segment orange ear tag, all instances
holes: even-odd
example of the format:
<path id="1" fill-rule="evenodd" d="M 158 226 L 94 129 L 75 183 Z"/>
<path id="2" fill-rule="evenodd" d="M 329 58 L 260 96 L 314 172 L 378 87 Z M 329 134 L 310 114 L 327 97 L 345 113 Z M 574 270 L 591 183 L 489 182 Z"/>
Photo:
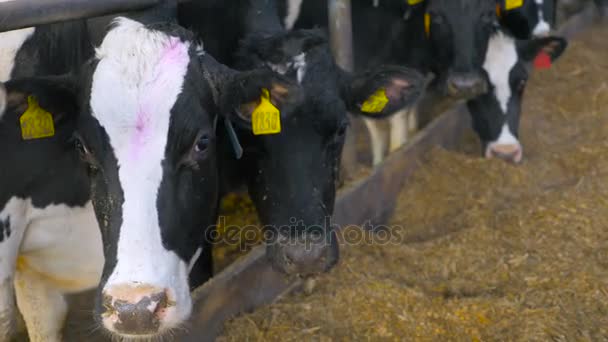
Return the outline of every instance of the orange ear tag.
<path id="1" fill-rule="evenodd" d="M 499 19 L 503 18 L 502 17 L 502 9 L 500 4 L 498 2 L 496 5 L 496 14 Z"/>

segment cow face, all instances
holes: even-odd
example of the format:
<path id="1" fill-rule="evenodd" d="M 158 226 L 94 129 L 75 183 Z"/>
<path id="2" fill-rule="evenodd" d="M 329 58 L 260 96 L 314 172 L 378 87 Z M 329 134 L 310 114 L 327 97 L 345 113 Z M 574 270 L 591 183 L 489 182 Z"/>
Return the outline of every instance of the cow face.
<path id="1" fill-rule="evenodd" d="M 252 135 L 251 109 L 237 107 L 233 120 L 242 128 L 240 135 L 246 151 L 245 160 L 250 193 L 256 205 L 262 222 L 269 229 L 268 249 L 269 256 L 275 267 L 286 273 L 310 274 L 327 270 L 336 263 L 338 256 L 337 242 L 331 228 L 330 216 L 333 212 L 339 163 L 346 130 L 349 124 L 347 110 L 357 114 L 364 114 L 362 104 L 380 89 L 387 102 L 385 106 L 368 115 L 380 117 L 407 106 L 412 106 L 420 95 L 425 82 L 420 74 L 409 69 L 384 67 L 380 70 L 355 76 L 347 75 L 336 67 L 324 35 L 317 31 L 298 30 L 269 37 L 251 36 L 244 41 L 238 59 L 243 69 L 266 67 L 298 82 L 301 95 L 291 100 L 281 113 L 281 133 L 268 135 Z"/>
<path id="2" fill-rule="evenodd" d="M 511 162 L 518 163 L 522 160 L 523 150 L 518 138 L 522 98 L 533 61 L 539 56 L 548 59 L 552 62 L 559 58 L 567 46 L 567 42 L 563 38 L 550 37 L 519 41 L 499 31 L 491 38 L 484 66 L 491 88 L 489 92 L 467 103 L 473 119 L 473 126 L 482 141 L 483 153 L 488 158 L 497 157 Z"/>
<path id="3" fill-rule="evenodd" d="M 217 200 L 217 169 L 215 157 L 214 108 L 208 85 L 193 75 L 201 72 L 194 46 L 182 31 L 171 34 L 160 28 L 153 29 L 133 21 L 119 19 L 96 51 L 96 57 L 86 72 L 91 91 L 85 98 L 87 113 L 83 114 L 78 126 L 77 145 L 83 160 L 89 165 L 93 203 L 102 233 L 106 260 L 100 288 L 98 319 L 107 330 L 122 335 L 154 335 L 177 326 L 189 316 L 191 309 L 189 274 L 204 248 L 205 228 L 213 223 Z"/>
<path id="4" fill-rule="evenodd" d="M 426 9 L 424 26 L 431 44 L 431 53 L 434 60 L 435 72 L 439 76 L 436 82 L 445 93 L 452 97 L 462 99 L 470 99 L 487 91 L 487 84 L 482 71 L 482 66 L 490 35 L 496 30 L 497 22 L 494 0 L 429 0 Z"/>
<path id="5" fill-rule="evenodd" d="M 191 311 L 190 287 L 198 285 L 209 277 L 211 270 L 210 241 L 205 239 L 215 222 L 218 197 L 215 125 L 221 93 L 234 102 L 249 101 L 241 93 L 259 92 L 261 88 L 288 88 L 285 84 L 278 86 L 273 73 L 238 73 L 218 64 L 193 44 L 189 32 L 174 26 L 147 26 L 125 19 L 118 19 L 98 49 L 96 58 L 79 70 L 78 77 L 68 76 L 56 78 L 11 81 L 11 87 L 21 84 L 21 99 L 33 94 L 43 108 L 60 116 L 54 117 L 65 147 L 72 139 L 77 147 L 73 154 L 90 184 L 93 204 L 102 235 L 105 260 L 95 317 L 106 330 L 119 337 L 148 337 L 161 335 L 178 326 L 187 319 Z M 225 90 L 239 88 L 239 94 L 225 94 Z M 255 84 L 253 89 L 240 82 Z M 9 94 L 9 107 L 15 95 Z M 254 76 L 257 83 L 248 82 Z"/>

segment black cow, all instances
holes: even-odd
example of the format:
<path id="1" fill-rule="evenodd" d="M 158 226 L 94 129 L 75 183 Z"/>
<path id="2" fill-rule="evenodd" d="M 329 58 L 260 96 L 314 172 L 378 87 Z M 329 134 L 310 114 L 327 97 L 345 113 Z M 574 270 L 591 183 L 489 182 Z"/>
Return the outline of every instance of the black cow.
<path id="1" fill-rule="evenodd" d="M 6 82 L 0 92 L 0 149 L 3 161 L 0 189 L 0 219 L 2 226 L 0 245 L 3 295 L 0 299 L 1 328 L 7 331 L 12 317 L 12 282 L 16 269 L 17 304 L 24 314 L 31 341 L 61 341 L 60 331 L 65 315 L 64 293 L 96 286 L 101 276 L 95 316 L 102 327 L 117 337 L 150 337 L 162 335 L 179 326 L 188 318 L 191 310 L 190 289 L 201 284 L 211 275 L 211 243 L 208 237 L 217 217 L 218 175 L 216 125 L 221 114 L 238 106 L 246 115 L 246 104 L 256 100 L 264 88 L 282 95 L 273 99 L 275 106 L 282 109 L 296 90 L 287 79 L 268 71 L 237 72 L 219 64 L 201 48 L 189 32 L 175 25 L 163 23 L 145 25 L 123 17 L 116 20 L 91 60 L 79 68 L 75 62 L 72 73 L 62 76 L 17 79 Z M 12 61 L 11 69 L 20 70 Z"/>
<path id="2" fill-rule="evenodd" d="M 235 160 L 227 136 L 219 138 L 226 148 L 224 155 L 229 156 L 222 170 L 232 188 L 240 184 L 246 184 L 264 226 L 269 228 L 268 251 L 274 266 L 281 271 L 288 273 L 309 274 L 327 270 L 338 261 L 338 247 L 330 222 L 335 200 L 337 172 L 346 129 L 349 125 L 347 110 L 363 115 L 386 116 L 401 108 L 413 106 L 420 95 L 425 82 L 420 74 L 409 69 L 394 67 L 382 67 L 356 75 L 347 74 L 335 65 L 327 39 L 322 32 L 314 30 L 296 30 L 288 33 L 280 24 L 275 2 L 264 0 L 243 0 L 230 2 L 202 1 L 186 4 L 180 9 L 180 23 L 194 29 L 220 59 L 241 70 L 268 68 L 288 77 L 299 84 L 303 97 L 281 112 L 282 132 L 278 134 L 259 136 L 252 134 L 249 111 L 236 110 L 233 119 L 238 137 L 246 153 L 241 160 Z M 379 91 L 387 104 L 367 115 L 364 102 Z M 222 36 L 216 36 L 212 29 L 222 29 Z"/>

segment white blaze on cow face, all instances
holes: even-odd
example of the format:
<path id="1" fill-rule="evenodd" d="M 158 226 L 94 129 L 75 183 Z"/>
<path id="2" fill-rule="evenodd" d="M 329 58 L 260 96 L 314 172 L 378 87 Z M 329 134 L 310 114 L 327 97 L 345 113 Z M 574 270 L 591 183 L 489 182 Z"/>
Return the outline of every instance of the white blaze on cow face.
<path id="1" fill-rule="evenodd" d="M 0 82 L 5 82 L 9 80 L 14 67 L 17 54 L 27 39 L 32 36 L 35 31 L 34 27 L 0 33 Z"/>
<path id="2" fill-rule="evenodd" d="M 518 56 L 514 39 L 500 32 L 498 32 L 491 37 L 489 43 L 487 52 L 483 67 L 487 73 L 490 81 L 493 86 L 495 95 L 505 116 L 508 110 L 508 104 L 512 94 L 509 80 L 510 72 L 518 61 Z"/>
<path id="3" fill-rule="evenodd" d="M 550 32 L 550 27 L 549 23 L 545 20 L 543 6 L 544 8 L 544 0 L 535 0 L 536 6 L 537 4 L 538 16 L 538 22 L 534 29 L 533 30 L 533 35 L 536 36 L 541 36 L 546 35 Z"/>
<path id="4" fill-rule="evenodd" d="M 164 33 L 150 30 L 139 23 L 124 18 L 118 20 L 115 27 L 110 31 L 97 51 L 98 64 L 94 74 L 91 93 L 91 104 L 92 114 L 107 133 L 110 145 L 118 163 L 120 186 L 123 192 L 122 219 L 117 246 L 117 262 L 103 289 L 104 294 L 118 300 L 129 300 L 141 295 L 142 288 L 152 288 L 166 292 L 170 304 L 162 313 L 160 330 L 174 327 L 189 316 L 191 307 L 188 279 L 188 264 L 173 251 L 167 250 L 163 244 L 157 202 L 163 174 L 162 164 L 167 144 L 172 109 L 182 89 L 189 62 L 189 44 Z M 104 317 L 104 325 L 111 331 L 117 317 Z M 133 293 L 129 294 L 129 287 Z"/>

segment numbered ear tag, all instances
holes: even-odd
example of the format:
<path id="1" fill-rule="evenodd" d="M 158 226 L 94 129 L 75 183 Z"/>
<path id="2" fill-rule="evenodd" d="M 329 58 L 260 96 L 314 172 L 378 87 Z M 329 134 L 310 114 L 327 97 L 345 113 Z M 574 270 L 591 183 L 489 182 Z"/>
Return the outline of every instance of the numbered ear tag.
<path id="1" fill-rule="evenodd" d="M 385 88 L 381 88 L 373 94 L 362 104 L 361 109 L 362 112 L 370 114 L 376 114 L 382 112 L 386 106 L 389 102 L 388 96 L 387 98 Z"/>
<path id="2" fill-rule="evenodd" d="M 413 6 L 421 3 L 425 0 L 407 0 L 408 5 L 409 5 Z"/>
<path id="3" fill-rule="evenodd" d="M 252 112 L 252 126 L 254 135 L 264 135 L 277 134 L 281 132 L 280 112 L 270 101 L 270 95 L 268 89 L 262 89 L 262 94 L 260 103 L 256 109 Z"/>
<path id="4" fill-rule="evenodd" d="M 523 6 L 524 0 L 506 0 L 505 3 L 505 10 L 507 10 L 507 11 L 519 8 Z"/>
<path id="5" fill-rule="evenodd" d="M 31 140 L 51 137 L 55 135 L 55 129 L 52 114 L 41 108 L 36 100 L 33 96 L 28 96 L 28 107 L 24 114 L 20 118 L 20 124 L 23 140 Z"/>
<path id="6" fill-rule="evenodd" d="M 424 25 L 425 33 L 428 39 L 430 36 L 431 17 L 429 13 L 425 13 L 424 18 Z"/>

